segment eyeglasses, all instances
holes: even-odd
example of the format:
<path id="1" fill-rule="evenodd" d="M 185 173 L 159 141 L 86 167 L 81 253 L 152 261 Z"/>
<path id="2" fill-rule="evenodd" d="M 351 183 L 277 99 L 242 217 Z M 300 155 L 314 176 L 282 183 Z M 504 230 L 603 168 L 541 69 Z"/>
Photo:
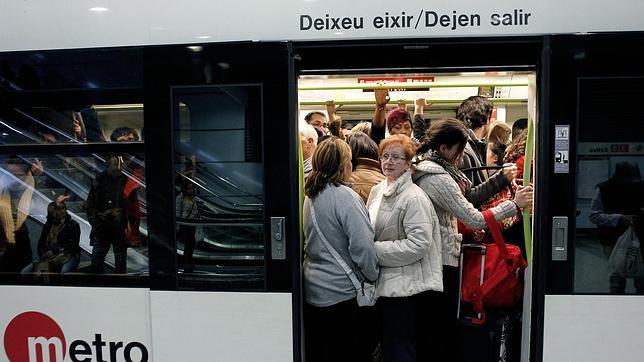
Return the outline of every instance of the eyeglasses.
<path id="1" fill-rule="evenodd" d="M 381 162 L 385 162 L 389 160 L 390 160 L 395 163 L 402 161 L 406 161 L 406 158 L 403 156 L 395 155 L 383 154 L 380 158 Z"/>

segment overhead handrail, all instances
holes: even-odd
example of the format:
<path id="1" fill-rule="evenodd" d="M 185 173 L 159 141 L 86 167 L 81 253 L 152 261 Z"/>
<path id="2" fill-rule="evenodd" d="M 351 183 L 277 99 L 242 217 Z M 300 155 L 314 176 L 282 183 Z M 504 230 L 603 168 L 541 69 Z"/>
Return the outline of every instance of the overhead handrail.
<path id="1" fill-rule="evenodd" d="M 444 88 L 455 88 L 478 87 L 507 87 L 528 86 L 528 83 L 505 82 L 497 83 L 482 82 L 472 83 L 424 83 L 416 82 L 412 83 L 394 83 L 372 84 L 344 85 L 311 86 L 297 88 L 301 91 L 320 90 L 350 90 L 355 89 L 359 90 L 372 89 L 411 89 Z"/>
<path id="2" fill-rule="evenodd" d="M 375 100 L 334 100 L 332 104 L 336 105 L 376 105 Z M 527 103 L 527 99 L 519 98 L 488 98 L 488 100 L 494 103 Z M 426 104 L 460 104 L 464 100 L 456 99 L 426 99 Z M 305 106 L 326 106 L 330 102 L 324 101 L 303 101 L 298 104 Z M 403 99 L 395 101 L 391 100 L 389 104 L 394 106 L 397 104 L 414 104 L 415 100 L 408 100 Z"/>

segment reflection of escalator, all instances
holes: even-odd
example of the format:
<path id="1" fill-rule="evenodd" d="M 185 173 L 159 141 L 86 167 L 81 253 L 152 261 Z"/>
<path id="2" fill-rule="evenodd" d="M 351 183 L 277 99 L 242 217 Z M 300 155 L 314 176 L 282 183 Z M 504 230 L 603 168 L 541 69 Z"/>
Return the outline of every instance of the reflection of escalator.
<path id="1" fill-rule="evenodd" d="M 42 163 L 43 173 L 39 176 L 34 177 L 35 181 L 33 197 L 29 212 L 30 218 L 30 234 L 32 240 L 37 240 L 46 218 L 47 205 L 61 195 L 66 195 L 70 197 L 66 202 L 68 210 L 73 219 L 79 223 L 81 230 L 80 246 L 84 252 L 81 258 L 80 270 L 85 270 L 88 265 L 92 248 L 89 243 L 89 236 L 91 227 L 88 221 L 84 205 L 92 183 L 96 176 L 105 169 L 106 158 L 98 154 L 71 157 L 57 154 L 40 154 L 36 155 L 22 155 L 18 156 L 25 164 Z M 31 131 L 19 127 L 0 118 L 0 143 L 7 144 L 17 144 L 40 143 L 42 138 Z M 128 248 L 127 257 L 127 269 L 129 274 L 147 274 L 148 268 L 147 247 Z M 141 209 L 143 216 L 139 230 L 145 237 L 147 234 L 145 193 L 141 191 L 139 198 Z M 113 270 L 114 262 L 113 254 L 111 251 L 105 259 L 109 270 Z M 123 173 L 130 179 L 134 179 L 132 170 L 124 169 Z M 142 166 L 142 162 L 134 158 L 132 162 Z M 52 132 L 65 133 L 48 126 Z M 146 188 L 144 183 L 137 180 L 142 188 Z M 32 117 L 26 113 L 19 111 L 26 117 Z M 70 142 L 74 142 L 73 138 L 68 140 Z M 6 171 L 2 174 L 8 175 Z"/>
<path id="2" fill-rule="evenodd" d="M 254 195 L 237 186 L 231 180 L 215 174 L 204 167 L 197 167 L 197 177 L 187 177 L 177 172 L 177 180 L 194 183 L 198 190 L 196 198 L 199 206 L 200 220 L 177 220 L 178 224 L 191 225 L 197 226 L 199 235 L 193 258 L 197 277 L 201 275 L 211 278 L 221 277 L 228 281 L 235 280 L 259 280 L 263 278 L 264 258 L 264 226 L 261 196 Z M 178 241 L 177 249 L 178 255 L 183 256 L 184 246 Z M 254 202 L 246 202 L 252 198 Z"/>

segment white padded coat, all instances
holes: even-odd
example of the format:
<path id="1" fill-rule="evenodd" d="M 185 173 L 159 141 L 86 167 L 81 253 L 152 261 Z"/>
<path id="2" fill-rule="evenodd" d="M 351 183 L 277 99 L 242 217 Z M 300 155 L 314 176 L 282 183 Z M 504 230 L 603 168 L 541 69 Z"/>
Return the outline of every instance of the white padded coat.
<path id="1" fill-rule="evenodd" d="M 377 205 L 377 198 L 382 197 L 377 213 L 374 227 L 376 252 L 381 269 L 377 283 L 377 295 L 384 297 L 404 297 L 414 295 L 427 290 L 443 291 L 442 274 L 440 228 L 434 208 L 424 191 L 412 182 L 410 172 L 405 172 L 393 185 L 387 186 L 386 179 L 373 187 L 367 202 L 367 209 Z"/>

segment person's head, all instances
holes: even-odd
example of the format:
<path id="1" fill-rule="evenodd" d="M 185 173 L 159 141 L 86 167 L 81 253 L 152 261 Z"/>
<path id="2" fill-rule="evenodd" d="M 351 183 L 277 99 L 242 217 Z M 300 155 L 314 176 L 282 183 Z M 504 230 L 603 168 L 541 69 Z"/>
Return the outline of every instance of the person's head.
<path id="1" fill-rule="evenodd" d="M 528 125 L 528 119 L 526 118 L 522 118 L 517 120 L 512 124 L 512 132 L 511 130 L 512 136 L 512 140 L 513 140 L 523 131 L 527 129 Z"/>
<path id="2" fill-rule="evenodd" d="M 487 138 L 487 142 L 498 142 L 506 145 L 510 142 L 511 128 L 506 123 L 497 121 L 490 125 L 488 134 Z"/>
<path id="3" fill-rule="evenodd" d="M 506 148 L 506 145 L 500 142 L 488 142 L 486 152 L 486 166 L 502 166 L 504 163 L 504 156 Z"/>
<path id="4" fill-rule="evenodd" d="M 316 148 L 318 141 L 318 135 L 315 129 L 311 125 L 307 124 L 302 124 L 299 128 L 299 133 L 302 150 L 303 158 L 305 160 L 309 159 L 313 154 Z"/>
<path id="5" fill-rule="evenodd" d="M 313 155 L 312 162 L 312 170 L 307 179 L 305 185 L 305 194 L 309 197 L 314 197 L 329 183 L 336 185 L 344 184 L 349 178 L 351 174 L 351 151 L 347 143 L 333 136 L 319 144 Z"/>
<path id="6" fill-rule="evenodd" d="M 371 122 L 364 122 L 364 121 L 359 123 L 352 128 L 350 132 L 352 136 L 355 132 L 361 132 L 371 137 Z"/>
<path id="7" fill-rule="evenodd" d="M 139 141 L 139 137 L 138 133 L 135 129 L 128 127 L 118 127 L 111 133 L 110 140 L 113 142 L 130 142 Z"/>
<path id="8" fill-rule="evenodd" d="M 354 132 L 349 139 L 348 143 L 351 149 L 352 153 L 352 165 L 354 170 L 357 165 L 357 158 L 365 158 L 374 160 L 378 161 L 379 157 L 378 145 L 366 134 L 361 132 Z"/>
<path id="9" fill-rule="evenodd" d="M 337 137 L 342 138 L 340 139 L 345 140 L 345 138 L 342 126 L 342 122 L 343 122 L 341 118 L 337 116 L 335 116 L 335 118 L 329 121 L 328 124 L 328 129 L 330 134 Z"/>
<path id="10" fill-rule="evenodd" d="M 514 163 L 518 159 L 525 154 L 525 151 L 527 139 L 527 130 L 520 130 L 516 135 L 513 133 L 513 137 L 505 151 L 504 162 L 509 162 Z"/>
<path id="11" fill-rule="evenodd" d="M 410 169 L 411 165 L 411 161 L 415 154 L 416 149 L 410 138 L 401 134 L 398 134 L 382 140 L 379 146 L 379 154 L 382 170 L 388 181 L 389 182 L 393 182 L 399 178 L 404 172 Z"/>
<path id="12" fill-rule="evenodd" d="M 47 220 L 57 225 L 61 224 L 66 220 L 68 216 L 67 209 L 65 202 L 61 202 L 57 204 L 56 202 L 50 202 L 47 208 Z"/>
<path id="13" fill-rule="evenodd" d="M 464 150 L 469 136 L 465 125 L 459 120 L 451 118 L 447 118 L 432 122 L 427 132 L 427 137 L 423 149 L 427 148 L 435 151 L 445 160 L 453 164 L 457 164 L 462 159 Z"/>
<path id="14" fill-rule="evenodd" d="M 305 117 L 305 121 L 317 130 L 319 136 L 326 134 L 328 126 L 327 119 L 325 114 L 319 111 L 315 111 L 308 113 Z"/>
<path id="15" fill-rule="evenodd" d="M 24 190 L 27 186 L 24 181 L 30 173 L 30 166 L 19 157 L 11 156 L 5 160 L 4 168 L 12 175 L 17 179 L 11 177 L 5 178 L 6 184 L 0 186 L 3 188 L 7 188 L 10 190 L 15 191 Z"/>
<path id="16" fill-rule="evenodd" d="M 612 177 L 614 181 L 623 184 L 641 182 L 641 177 L 640 170 L 638 164 L 634 162 L 623 161 L 616 164 L 615 167 L 615 171 Z"/>
<path id="17" fill-rule="evenodd" d="M 493 109 L 493 105 L 487 98 L 480 96 L 471 96 L 464 100 L 457 109 L 456 118 L 473 130 L 483 127 L 486 127 L 492 115 Z"/>
<path id="18" fill-rule="evenodd" d="M 412 127 L 411 118 L 408 112 L 398 108 L 394 108 L 396 109 L 391 110 L 387 116 L 386 121 L 387 127 L 390 134 L 391 135 L 403 134 L 411 138 L 412 131 Z"/>

